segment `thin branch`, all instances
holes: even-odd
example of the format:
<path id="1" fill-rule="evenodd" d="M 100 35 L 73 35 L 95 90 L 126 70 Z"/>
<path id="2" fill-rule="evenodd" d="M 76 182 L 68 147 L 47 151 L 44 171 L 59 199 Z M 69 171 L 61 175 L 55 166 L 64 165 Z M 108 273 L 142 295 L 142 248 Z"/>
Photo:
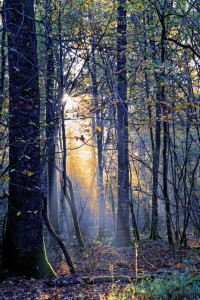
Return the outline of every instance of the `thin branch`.
<path id="1" fill-rule="evenodd" d="M 185 49 L 190 49 L 193 53 L 195 55 L 200 59 L 200 55 L 191 45 L 187 44 L 183 44 L 172 38 L 166 38 L 166 40 L 173 42 L 179 46 Z"/>

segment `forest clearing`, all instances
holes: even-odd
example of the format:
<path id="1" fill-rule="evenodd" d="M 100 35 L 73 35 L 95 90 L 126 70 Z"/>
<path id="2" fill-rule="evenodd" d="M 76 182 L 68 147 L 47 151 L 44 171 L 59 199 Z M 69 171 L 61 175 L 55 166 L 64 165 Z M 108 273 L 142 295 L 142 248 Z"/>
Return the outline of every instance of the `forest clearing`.
<path id="1" fill-rule="evenodd" d="M 200 300 L 200 5 L 199 0 L 72 0 L 0 0 L 0 300 L 24 299 L 119 300 Z"/>

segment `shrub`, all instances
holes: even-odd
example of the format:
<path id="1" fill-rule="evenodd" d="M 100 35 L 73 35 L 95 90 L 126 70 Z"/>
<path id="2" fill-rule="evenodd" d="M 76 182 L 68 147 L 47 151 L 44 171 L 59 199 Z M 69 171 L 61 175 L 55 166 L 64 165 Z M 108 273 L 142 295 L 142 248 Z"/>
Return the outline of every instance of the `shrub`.
<path id="1" fill-rule="evenodd" d="M 178 271 L 174 271 L 173 273 L 156 276 L 152 279 L 145 279 L 140 282 L 136 284 L 128 284 L 125 288 L 121 289 L 114 284 L 110 293 L 107 299 L 112 300 L 142 299 L 161 300 L 178 300 L 182 299 L 186 300 L 194 300 L 200 298 L 200 277 L 192 274 L 188 271 L 182 272 Z"/>

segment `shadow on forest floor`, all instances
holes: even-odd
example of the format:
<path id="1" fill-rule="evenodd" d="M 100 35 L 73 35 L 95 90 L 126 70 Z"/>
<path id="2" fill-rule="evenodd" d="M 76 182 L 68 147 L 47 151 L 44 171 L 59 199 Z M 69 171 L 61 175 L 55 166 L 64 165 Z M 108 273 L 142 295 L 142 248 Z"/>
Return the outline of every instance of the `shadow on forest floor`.
<path id="1" fill-rule="evenodd" d="M 181 298 L 181 293 L 177 292 L 177 296 L 169 295 L 168 297 L 164 294 L 157 298 L 154 298 L 152 290 L 145 294 L 145 289 L 140 289 L 140 294 L 134 289 L 134 284 L 130 282 L 128 292 L 126 287 L 128 283 L 103 283 L 91 285 L 87 284 L 60 286 L 55 285 L 49 286 L 48 282 L 44 280 L 37 281 L 33 279 L 29 280 L 22 278 L 12 278 L 0 284 L 0 300 L 15 299 L 60 299 L 83 300 L 90 299 L 111 300 L 120 299 L 125 300 L 132 299 L 183 299 L 185 300 L 200 299 L 200 283 L 199 279 L 200 269 L 200 246 L 196 237 L 189 236 L 189 247 L 186 249 L 177 250 L 174 258 L 170 254 L 168 244 L 162 240 L 154 241 L 147 239 L 143 239 L 139 242 L 137 250 L 133 247 L 116 249 L 106 244 L 98 242 L 88 245 L 88 251 L 82 253 L 75 247 L 70 248 L 69 251 L 77 271 L 78 277 L 88 277 L 90 278 L 102 276 L 110 276 L 114 278 L 116 276 L 127 276 L 132 278 L 136 276 L 136 271 L 139 279 L 138 282 L 142 280 L 154 280 L 156 277 L 156 284 L 153 290 L 157 289 L 159 293 L 164 292 L 168 282 L 172 281 L 173 274 L 182 278 L 179 283 L 179 278 L 173 279 L 176 284 L 168 287 L 172 289 L 178 290 L 181 284 L 185 285 L 194 281 L 198 291 L 199 295 L 197 294 L 192 297 L 187 295 L 188 292 Z M 60 261 L 61 253 L 52 251 L 49 255 L 50 260 L 59 275 L 64 278 L 70 273 L 63 258 Z M 160 284 L 164 283 L 165 287 L 160 288 L 157 278 L 161 278 Z M 186 274 L 187 279 L 180 274 Z M 136 264 L 136 256 L 138 258 Z"/>

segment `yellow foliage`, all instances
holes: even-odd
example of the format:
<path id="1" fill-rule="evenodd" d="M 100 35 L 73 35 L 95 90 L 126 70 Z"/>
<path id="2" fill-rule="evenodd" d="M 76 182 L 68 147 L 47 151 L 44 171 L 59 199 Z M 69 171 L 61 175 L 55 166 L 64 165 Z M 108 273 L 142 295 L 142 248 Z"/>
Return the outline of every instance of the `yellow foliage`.
<path id="1" fill-rule="evenodd" d="M 96 126 L 96 128 L 100 133 L 102 130 L 101 126 Z"/>

